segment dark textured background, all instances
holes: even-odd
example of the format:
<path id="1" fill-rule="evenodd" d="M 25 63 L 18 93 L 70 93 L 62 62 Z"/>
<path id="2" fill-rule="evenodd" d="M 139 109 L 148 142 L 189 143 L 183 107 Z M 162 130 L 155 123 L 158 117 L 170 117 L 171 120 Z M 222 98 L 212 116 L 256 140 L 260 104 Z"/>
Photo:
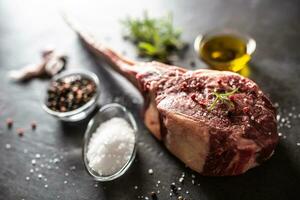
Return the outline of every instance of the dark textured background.
<path id="1" fill-rule="evenodd" d="M 274 156 L 262 166 L 254 169 L 241 176 L 233 177 L 213 178 L 196 176 L 196 186 L 191 183 L 192 172 L 166 151 L 149 133 L 141 122 L 140 114 L 142 99 L 129 83 L 94 59 L 86 52 L 70 29 L 66 26 L 59 15 L 59 11 L 64 9 L 87 27 L 101 40 L 120 52 L 125 52 L 130 58 L 136 58 L 136 54 L 132 46 L 122 39 L 119 21 L 127 15 L 140 16 L 146 9 L 151 16 L 162 16 L 168 11 L 173 12 L 175 23 L 184 30 L 183 37 L 190 45 L 198 32 L 204 32 L 217 27 L 230 27 L 247 33 L 253 36 L 258 44 L 257 50 L 250 66 L 250 77 L 260 85 L 265 92 L 269 94 L 272 100 L 279 103 L 281 110 L 286 110 L 284 115 L 300 113 L 300 95 L 299 91 L 300 77 L 300 1 L 260 0 L 194 0 L 110 1 L 71 1 L 64 3 L 62 1 L 0 0 L 0 175 L 0 199 L 11 199 L 15 200 L 26 199 L 75 199 L 128 200 L 137 199 L 139 195 L 146 195 L 153 190 L 160 190 L 159 199 L 176 199 L 169 197 L 169 185 L 173 182 L 177 183 L 182 172 L 186 172 L 186 179 L 181 193 L 190 192 L 183 195 L 189 199 L 205 200 L 220 199 L 252 199 L 300 199 L 300 147 L 295 144 L 300 141 L 299 130 L 300 132 L 299 118 L 293 119 L 291 128 L 284 128 L 279 131 L 284 134 Z M 17 84 L 10 81 L 7 76 L 8 71 L 39 60 L 39 50 L 50 44 L 67 53 L 70 58 L 68 68 L 87 68 L 97 73 L 100 79 L 102 92 L 100 100 L 101 105 L 112 102 L 119 102 L 130 108 L 138 121 L 140 130 L 139 147 L 136 161 L 128 173 L 119 179 L 108 183 L 96 184 L 85 171 L 81 157 L 81 145 L 86 123 L 74 124 L 63 124 L 42 111 L 40 104 L 48 79 L 37 79 L 24 84 Z M 189 63 L 195 60 L 198 68 L 207 67 L 197 57 L 190 47 L 185 58 L 174 64 L 190 67 Z M 15 121 L 13 129 L 7 130 L 5 123 L 6 117 L 12 117 Z M 15 130 L 19 127 L 27 128 L 24 137 L 18 137 Z M 36 131 L 31 131 L 30 124 L 33 119 L 39 123 Z M 36 166 L 32 166 L 31 161 L 37 153 L 41 155 Z M 150 167 L 155 171 L 151 177 L 147 172 Z M 37 178 L 40 172 L 47 180 Z M 61 159 L 55 165 L 52 160 L 56 158 Z M 160 187 L 156 188 L 155 182 L 161 181 Z M 11 149 L 6 149 L 6 144 L 11 144 Z M 30 169 L 34 169 L 34 173 L 30 173 Z M 133 189 L 136 184 L 138 189 Z M 48 188 L 43 187 L 47 184 Z"/>

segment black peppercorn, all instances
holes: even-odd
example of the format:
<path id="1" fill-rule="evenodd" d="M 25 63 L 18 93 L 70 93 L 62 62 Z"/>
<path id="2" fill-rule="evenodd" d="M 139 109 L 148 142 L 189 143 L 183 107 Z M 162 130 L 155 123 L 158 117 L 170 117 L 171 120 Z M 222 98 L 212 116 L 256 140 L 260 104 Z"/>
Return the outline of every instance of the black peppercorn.
<path id="1" fill-rule="evenodd" d="M 158 198 L 155 192 L 151 192 L 151 194 L 150 194 L 152 199 L 154 200 L 158 200 Z"/>
<path id="2" fill-rule="evenodd" d="M 76 75 L 71 75 L 73 76 L 68 76 L 58 80 L 52 82 L 49 87 L 47 91 L 48 95 L 46 105 L 52 110 L 60 112 L 66 112 L 74 110 L 82 106 L 92 99 L 96 92 L 96 84 L 92 80 Z"/>
<path id="3" fill-rule="evenodd" d="M 170 187 L 172 191 L 175 195 L 178 195 L 178 191 L 176 185 L 175 184 L 171 184 Z"/>

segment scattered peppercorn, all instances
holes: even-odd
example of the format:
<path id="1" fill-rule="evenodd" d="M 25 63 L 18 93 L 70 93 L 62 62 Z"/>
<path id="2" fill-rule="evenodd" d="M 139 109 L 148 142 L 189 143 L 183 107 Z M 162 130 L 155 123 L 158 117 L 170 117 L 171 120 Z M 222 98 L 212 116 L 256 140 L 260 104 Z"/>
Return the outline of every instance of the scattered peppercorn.
<path id="1" fill-rule="evenodd" d="M 151 194 L 150 194 L 152 199 L 154 200 L 158 200 L 158 198 L 155 192 L 151 192 Z"/>
<path id="2" fill-rule="evenodd" d="M 197 64 L 193 61 L 191 61 L 190 64 L 190 66 L 194 68 L 196 65 Z"/>
<path id="3" fill-rule="evenodd" d="M 11 118 L 7 118 L 6 121 L 7 127 L 10 128 L 13 126 L 13 119 Z"/>
<path id="4" fill-rule="evenodd" d="M 17 133 L 21 138 L 24 134 L 24 129 L 22 128 L 18 128 L 17 131 Z"/>
<path id="5" fill-rule="evenodd" d="M 55 81 L 51 83 L 48 89 L 48 95 L 46 104 L 48 108 L 54 111 L 61 112 L 65 112 L 74 110 L 82 106 L 92 99 L 96 92 L 96 84 L 91 80 L 83 77 L 79 75 L 71 75 Z"/>
<path id="6" fill-rule="evenodd" d="M 35 130 L 37 126 L 36 122 L 34 120 L 31 124 L 32 131 L 33 130 Z"/>
<path id="7" fill-rule="evenodd" d="M 176 186 L 173 182 L 170 186 L 170 187 L 172 191 L 175 195 L 178 195 L 178 191 Z"/>

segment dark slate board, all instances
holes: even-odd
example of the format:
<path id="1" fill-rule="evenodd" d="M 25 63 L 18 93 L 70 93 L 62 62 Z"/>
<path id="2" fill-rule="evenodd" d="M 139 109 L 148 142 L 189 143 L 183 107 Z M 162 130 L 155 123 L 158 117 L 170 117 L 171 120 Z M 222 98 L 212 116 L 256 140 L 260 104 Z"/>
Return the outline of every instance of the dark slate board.
<path id="1" fill-rule="evenodd" d="M 33 1 L 1 0 L 0 5 L 0 143 L 0 199 L 38 199 L 91 199 L 133 200 L 142 195 L 147 196 L 149 192 L 160 190 L 159 199 L 175 199 L 175 196 L 169 197 L 171 183 L 175 182 L 179 186 L 178 179 L 184 171 L 187 176 L 180 192 L 188 199 L 238 199 L 264 199 L 299 199 L 300 148 L 296 144 L 300 141 L 299 130 L 300 132 L 299 118 L 291 120 L 292 128 L 281 128 L 283 136 L 274 156 L 262 166 L 254 169 L 241 176 L 216 178 L 196 176 L 194 186 L 191 177 L 195 173 L 188 169 L 174 157 L 166 151 L 164 147 L 152 137 L 142 123 L 140 115 L 142 104 L 141 96 L 127 81 L 109 69 L 105 64 L 96 60 L 86 52 L 70 29 L 66 26 L 59 15 L 58 8 L 63 6 L 61 1 Z M 121 38 L 119 20 L 128 15 L 139 16 L 147 9 L 150 15 L 159 16 L 169 11 L 173 12 L 175 23 L 184 30 L 183 38 L 191 44 L 197 34 L 218 27 L 229 27 L 246 32 L 257 40 L 258 48 L 250 66 L 251 73 L 250 77 L 260 85 L 265 92 L 269 94 L 272 100 L 280 104 L 281 110 L 285 109 L 285 117 L 290 112 L 300 114 L 300 95 L 299 90 L 300 78 L 300 23 L 300 5 L 298 0 L 281 1 L 277 0 L 252 0 L 246 1 L 240 0 L 216 1 L 204 0 L 176 1 L 172 0 L 138 1 L 95 1 L 69 2 L 66 6 L 68 12 L 86 26 L 101 40 L 120 52 L 125 52 L 129 57 L 138 59 L 132 46 Z M 64 51 L 70 56 L 69 68 L 85 68 L 96 72 L 100 79 L 102 94 L 98 104 L 102 105 L 112 102 L 118 102 L 128 107 L 133 113 L 139 124 L 139 145 L 136 161 L 130 170 L 120 179 L 107 183 L 97 183 L 85 172 L 81 157 L 82 138 L 86 127 L 86 122 L 75 124 L 62 123 L 43 112 L 40 105 L 48 79 L 38 79 L 22 84 L 11 83 L 7 77 L 7 72 L 14 68 L 18 68 L 25 64 L 38 61 L 39 57 L 38 52 L 49 43 Z M 205 64 L 201 62 L 190 47 L 184 59 L 181 59 L 174 64 L 189 67 L 190 62 L 195 61 L 198 68 L 206 68 Z M 7 130 L 5 123 L 6 117 L 12 117 L 15 121 L 13 129 Z M 15 132 L 18 127 L 26 128 L 25 137 L 19 138 Z M 30 129 L 31 120 L 36 120 L 38 124 L 36 132 Z M 150 168 L 154 170 L 154 175 L 147 174 Z M 31 164 L 32 159 L 36 159 L 36 167 Z M 33 158 L 39 153 L 42 158 Z M 42 174 L 43 178 L 39 179 L 37 174 Z M 7 144 L 11 145 L 10 149 L 5 148 Z M 158 180 L 162 182 L 156 187 Z M 35 173 L 29 173 L 32 168 Z M 138 189 L 133 189 L 136 184 Z M 185 194 L 188 189 L 189 194 Z"/>

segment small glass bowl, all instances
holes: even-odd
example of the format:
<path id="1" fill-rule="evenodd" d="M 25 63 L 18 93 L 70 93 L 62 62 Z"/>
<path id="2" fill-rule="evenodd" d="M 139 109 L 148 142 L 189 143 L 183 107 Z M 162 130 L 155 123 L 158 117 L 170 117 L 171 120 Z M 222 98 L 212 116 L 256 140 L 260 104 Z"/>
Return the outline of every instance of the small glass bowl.
<path id="1" fill-rule="evenodd" d="M 100 94 L 100 87 L 99 80 L 96 74 L 93 73 L 89 71 L 81 69 L 75 69 L 77 70 L 72 70 L 61 73 L 55 76 L 51 79 L 51 82 L 56 81 L 65 77 L 69 76 L 78 75 L 84 78 L 90 79 L 91 80 L 95 83 L 96 87 L 96 92 L 94 95 L 87 103 L 80 107 L 74 110 L 66 112 L 60 112 L 51 110 L 46 104 L 46 99 L 43 100 L 42 104 L 42 108 L 49 114 L 63 121 L 72 122 L 74 122 L 82 120 L 86 118 L 97 106 L 97 101 Z"/>
<path id="2" fill-rule="evenodd" d="M 89 123 L 86 131 L 84 137 L 84 139 L 82 155 L 85 167 L 86 171 L 87 169 L 88 174 L 92 176 L 94 180 L 104 182 L 113 180 L 123 175 L 129 168 L 132 164 L 135 158 L 136 154 L 137 144 L 136 146 L 137 140 L 137 126 L 133 116 L 132 115 L 125 107 L 121 105 L 116 103 L 111 103 L 113 104 L 108 104 L 99 109 L 98 113 L 93 117 Z M 114 117 L 119 117 L 125 119 L 134 131 L 135 138 L 134 147 L 132 154 L 130 158 L 126 164 L 118 171 L 115 173 L 110 175 L 104 176 L 99 175 L 96 171 L 89 167 L 88 159 L 87 158 L 87 154 L 89 142 L 91 137 L 96 130 L 101 124 L 102 123 Z"/>
<path id="3" fill-rule="evenodd" d="M 250 60 L 251 56 L 254 52 L 256 48 L 256 42 L 254 39 L 247 35 L 231 29 L 217 29 L 215 30 L 209 31 L 208 33 L 204 34 L 199 34 L 196 38 L 194 42 L 194 49 L 198 56 L 211 67 L 218 70 L 227 70 L 236 72 L 240 70 L 245 67 Z M 227 61 L 229 62 L 220 62 L 213 60 L 204 58 L 202 55 L 201 50 L 204 44 L 212 38 L 218 36 L 223 36 L 225 35 L 229 35 L 240 39 L 245 42 L 246 48 L 246 52 L 245 52 L 249 57 L 249 59 L 240 59 L 239 62 Z"/>

